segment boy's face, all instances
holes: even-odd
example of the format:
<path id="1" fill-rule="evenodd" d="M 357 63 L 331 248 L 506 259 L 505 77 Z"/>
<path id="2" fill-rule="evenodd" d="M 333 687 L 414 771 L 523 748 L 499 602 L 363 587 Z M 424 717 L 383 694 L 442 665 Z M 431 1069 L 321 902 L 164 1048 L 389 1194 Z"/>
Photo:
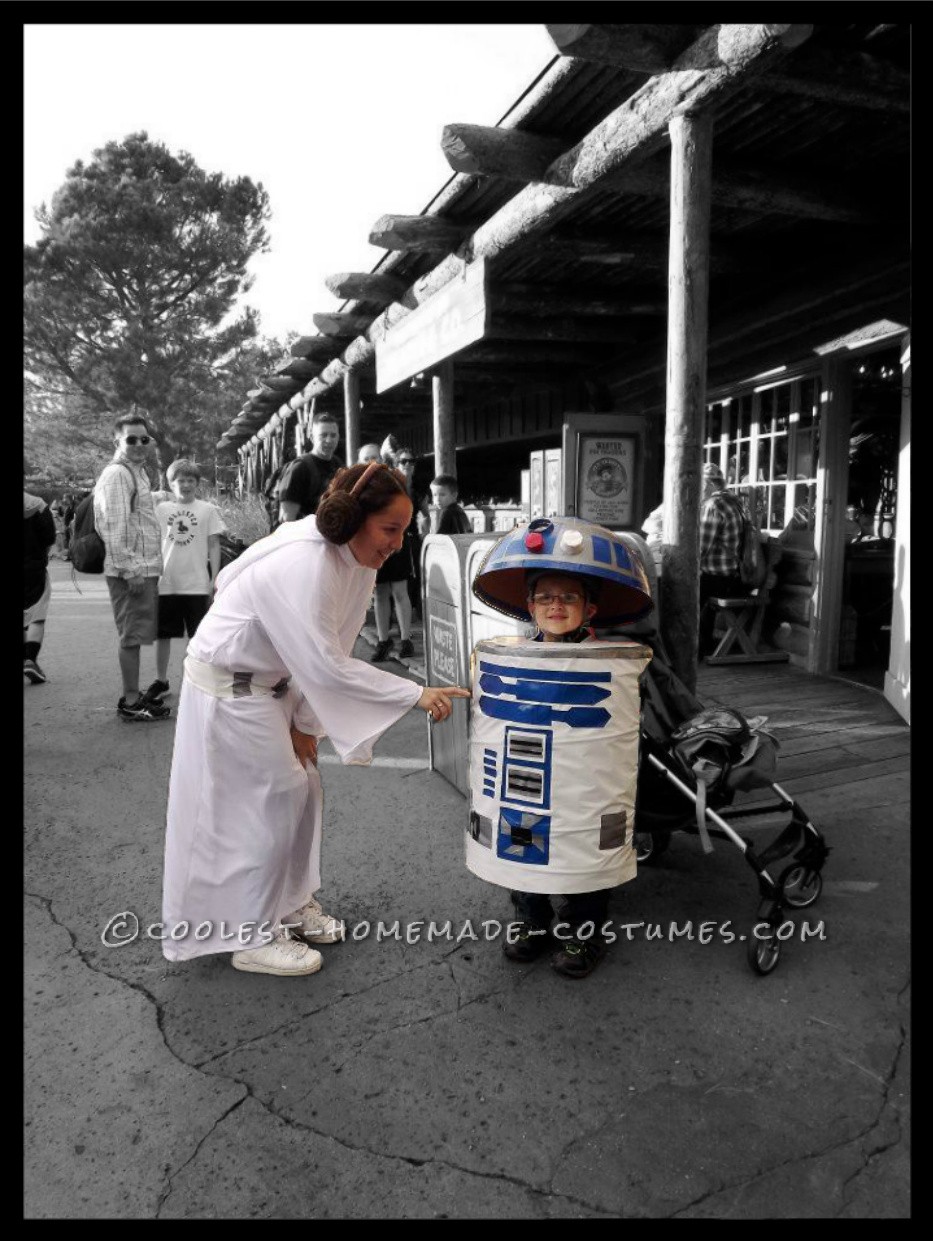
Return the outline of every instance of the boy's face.
<path id="1" fill-rule="evenodd" d="M 555 573 L 542 576 L 534 584 L 533 593 L 529 595 L 528 609 L 537 627 L 545 634 L 560 637 L 573 632 L 596 613 L 596 605 L 587 602 L 585 592 L 579 580 L 572 575 Z"/>
<path id="2" fill-rule="evenodd" d="M 199 479 L 192 474 L 177 474 L 170 484 L 173 493 L 178 500 L 186 503 L 195 498 L 199 484 Z"/>
<path id="3" fill-rule="evenodd" d="M 330 460 L 339 445 L 339 430 L 336 422 L 325 420 L 312 425 L 311 434 L 312 447 L 311 452 L 322 459 Z"/>
<path id="4" fill-rule="evenodd" d="M 443 509 L 456 502 L 458 493 L 447 485 L 438 486 L 431 483 L 431 491 L 434 504 Z"/>

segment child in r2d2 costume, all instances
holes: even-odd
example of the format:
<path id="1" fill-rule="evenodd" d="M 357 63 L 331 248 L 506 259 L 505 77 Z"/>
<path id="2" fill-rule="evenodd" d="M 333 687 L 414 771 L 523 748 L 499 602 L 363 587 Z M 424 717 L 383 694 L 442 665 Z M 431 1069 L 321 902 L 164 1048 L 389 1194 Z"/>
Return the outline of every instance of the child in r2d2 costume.
<path id="1" fill-rule="evenodd" d="M 613 888 L 635 877 L 634 817 L 640 724 L 640 679 L 652 655 L 649 648 L 630 640 L 597 641 L 589 622 L 605 627 L 640 620 L 653 608 L 647 574 L 638 554 L 616 534 L 589 523 L 564 517 L 536 520 L 510 533 L 489 552 L 473 584 L 474 593 L 490 607 L 536 625 L 534 638 L 504 637 L 479 641 L 474 652 L 470 750 L 471 814 L 466 839 L 466 865 L 476 876 L 508 888 L 520 919 L 502 947 L 508 960 L 527 963 L 550 950 L 553 969 L 567 978 L 586 977 L 606 954 L 608 902 Z M 550 895 L 562 895 L 561 921 L 551 930 L 554 912 Z"/>

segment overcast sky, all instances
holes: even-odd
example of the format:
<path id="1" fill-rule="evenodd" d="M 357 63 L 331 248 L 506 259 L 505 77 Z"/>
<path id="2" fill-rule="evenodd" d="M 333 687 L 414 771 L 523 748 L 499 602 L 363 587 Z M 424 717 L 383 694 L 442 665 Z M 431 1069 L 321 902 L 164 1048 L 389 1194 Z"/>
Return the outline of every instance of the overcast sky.
<path id="1" fill-rule="evenodd" d="M 513 25 L 125 24 L 26 25 L 24 47 L 24 240 L 36 241 L 35 207 L 49 200 L 76 159 L 89 160 L 94 149 L 141 129 L 173 150 L 188 150 L 205 170 L 261 181 L 271 197 L 270 253 L 253 261 L 256 282 L 247 300 L 260 310 L 263 333 L 313 332 L 312 313 L 337 309 L 339 303 L 323 284 L 325 276 L 343 271 L 369 271 L 385 252 L 367 244 L 375 220 L 385 213 L 418 214 L 452 174 L 439 148 L 444 123 L 495 124 L 556 53 L 542 24 Z"/>

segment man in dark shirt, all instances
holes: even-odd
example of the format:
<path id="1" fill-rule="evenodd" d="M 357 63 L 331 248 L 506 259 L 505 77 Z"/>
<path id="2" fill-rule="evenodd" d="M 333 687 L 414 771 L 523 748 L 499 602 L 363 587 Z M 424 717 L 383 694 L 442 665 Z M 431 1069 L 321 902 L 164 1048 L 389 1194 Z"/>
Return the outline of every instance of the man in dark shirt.
<path id="1" fill-rule="evenodd" d="M 431 484 L 431 488 L 433 504 L 440 508 L 440 513 L 436 532 L 440 534 L 457 534 L 472 533 L 472 526 L 465 512 L 458 502 L 458 488 L 457 479 L 451 475 L 438 475 Z"/>
<path id="2" fill-rule="evenodd" d="M 312 446 L 310 452 L 299 457 L 284 471 L 279 486 L 280 522 L 298 520 L 314 513 L 325 490 L 342 463 L 335 455 L 340 436 L 338 424 L 334 413 L 323 411 L 313 416 L 311 430 Z"/>

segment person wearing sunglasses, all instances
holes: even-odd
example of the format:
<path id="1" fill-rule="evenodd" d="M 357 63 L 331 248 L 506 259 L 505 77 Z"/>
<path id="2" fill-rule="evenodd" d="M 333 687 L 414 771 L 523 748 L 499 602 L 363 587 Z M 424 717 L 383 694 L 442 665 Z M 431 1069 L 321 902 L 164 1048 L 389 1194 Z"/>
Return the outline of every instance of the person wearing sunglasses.
<path id="1" fill-rule="evenodd" d="M 117 714 L 128 721 L 149 722 L 170 717 L 170 709 L 140 692 L 140 646 L 153 644 L 156 639 L 158 583 L 162 570 L 161 535 L 146 467 L 150 444 L 155 440 L 146 418 L 134 412 L 117 418 L 114 424 L 115 455 L 98 479 L 94 491 L 94 522 L 105 547 L 104 571 L 118 635 L 118 652 L 123 692 L 117 704 Z"/>

